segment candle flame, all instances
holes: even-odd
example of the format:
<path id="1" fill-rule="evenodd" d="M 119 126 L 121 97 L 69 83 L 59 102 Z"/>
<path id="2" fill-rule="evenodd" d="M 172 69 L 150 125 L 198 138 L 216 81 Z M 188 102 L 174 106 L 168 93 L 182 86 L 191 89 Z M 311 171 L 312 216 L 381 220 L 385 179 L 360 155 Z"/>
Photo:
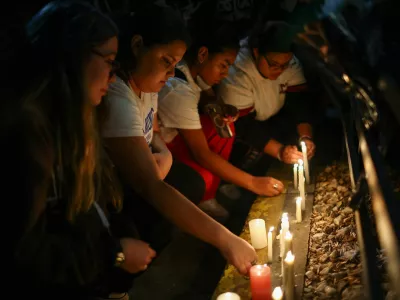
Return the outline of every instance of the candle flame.
<path id="1" fill-rule="evenodd" d="M 295 257 L 290 250 L 289 252 L 288 250 L 285 260 L 286 263 L 293 263 L 295 258 Z"/>
<path id="2" fill-rule="evenodd" d="M 296 197 L 296 203 L 301 203 L 302 199 L 302 197 Z"/>
<path id="3" fill-rule="evenodd" d="M 271 228 L 270 226 L 269 232 L 272 232 L 274 230 L 274 226 L 272 226 Z"/>
<path id="4" fill-rule="evenodd" d="M 300 143 L 302 147 L 306 147 L 306 145 L 304 141 L 300 141 L 302 142 Z"/>
<path id="5" fill-rule="evenodd" d="M 298 162 L 300 167 L 304 165 L 302 164 L 304 164 L 302 159 L 299 159 Z"/>
<path id="6" fill-rule="evenodd" d="M 273 299 L 279 300 L 277 299 L 282 299 L 283 295 L 283 293 L 281 287 L 276 287 L 273 292 L 272 295 Z"/>
<path id="7" fill-rule="evenodd" d="M 291 231 L 287 231 L 285 235 L 285 239 L 290 240 L 291 240 L 293 236 L 292 235 L 290 232 Z"/>
<path id="8" fill-rule="evenodd" d="M 235 293 L 229 292 L 225 292 L 227 293 L 220 294 L 217 299 L 218 300 L 226 300 L 230 299 L 232 300 L 236 300 L 240 299 L 239 295 Z"/>

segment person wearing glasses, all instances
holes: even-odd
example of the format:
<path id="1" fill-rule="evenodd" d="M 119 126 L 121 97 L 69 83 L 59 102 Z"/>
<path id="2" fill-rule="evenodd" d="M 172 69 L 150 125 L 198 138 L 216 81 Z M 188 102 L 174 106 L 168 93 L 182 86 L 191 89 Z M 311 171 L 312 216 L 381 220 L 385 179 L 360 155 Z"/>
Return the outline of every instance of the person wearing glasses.
<path id="1" fill-rule="evenodd" d="M 307 111 L 309 98 L 305 79 L 300 62 L 291 51 L 291 46 L 295 31 L 285 22 L 275 21 L 255 27 L 253 31 L 247 38 L 241 41 L 241 48 L 234 64 L 229 71 L 229 76 L 223 80 L 218 90 L 219 96 L 224 103 L 236 106 L 240 111 L 240 116 L 236 124 L 237 136 L 247 144 L 253 147 L 260 152 L 267 154 L 287 164 L 295 164 L 303 157 L 298 147 L 299 141 L 303 141 L 307 144 L 308 158 L 314 157 L 315 150 L 312 128 L 309 121 L 310 117 Z"/>
<path id="2" fill-rule="evenodd" d="M 1 156 L 5 158 L 1 168 L 7 175 L 1 182 L 1 190 L 4 201 L 3 208 L 9 217 L 3 231 L 3 236 L 11 253 L 7 255 L 8 263 L 4 265 L 7 280 L 4 284 L 9 287 L 19 282 L 22 289 L 10 290 L 15 298 L 68 299 L 128 299 L 127 291 L 132 287 L 132 275 L 145 270 L 155 254 L 148 244 L 133 237 L 135 233 L 128 224 L 124 233 L 115 230 L 114 222 L 122 205 L 122 197 L 118 183 L 113 173 L 113 167 L 102 146 L 98 132 L 95 107 L 101 103 L 110 83 L 114 81 L 115 59 L 118 49 L 118 30 L 112 20 L 90 5 L 74 1 L 55 1 L 47 4 L 22 29 L 18 39 L 8 57 L 6 68 L 15 80 L 7 82 L 6 89 L 2 85 L 3 97 L 0 110 L 0 128 Z M 25 76 L 19 76 L 20 68 L 25 68 Z"/>

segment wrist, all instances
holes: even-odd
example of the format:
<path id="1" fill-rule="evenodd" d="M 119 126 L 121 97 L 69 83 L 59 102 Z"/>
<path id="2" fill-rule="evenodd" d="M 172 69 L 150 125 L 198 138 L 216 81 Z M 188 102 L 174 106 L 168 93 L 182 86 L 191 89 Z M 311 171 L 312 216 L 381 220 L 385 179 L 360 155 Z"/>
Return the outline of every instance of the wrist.
<path id="1" fill-rule="evenodd" d="M 281 145 L 279 148 L 277 155 L 277 156 L 276 158 L 280 161 L 282 161 L 283 154 L 284 148 L 285 150 L 285 145 Z"/>
<path id="2" fill-rule="evenodd" d="M 226 247 L 230 245 L 231 236 L 234 234 L 231 232 L 223 226 L 219 226 L 222 227 L 218 235 L 217 235 L 218 237 L 214 246 L 221 251 L 223 251 Z"/>
<path id="3" fill-rule="evenodd" d="M 304 141 L 307 140 L 312 141 L 312 139 L 313 141 L 312 136 L 308 135 L 304 135 L 300 136 L 300 137 L 298 141 L 299 144 Z"/>

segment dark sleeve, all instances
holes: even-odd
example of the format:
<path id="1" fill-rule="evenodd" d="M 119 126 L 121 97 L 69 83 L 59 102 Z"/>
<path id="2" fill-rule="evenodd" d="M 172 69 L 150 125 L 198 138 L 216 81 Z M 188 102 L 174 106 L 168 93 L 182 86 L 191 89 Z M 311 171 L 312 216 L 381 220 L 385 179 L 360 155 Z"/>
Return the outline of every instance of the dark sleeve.
<path id="1" fill-rule="evenodd" d="M 21 120 L 8 127 L 6 131 L 2 131 L 1 148 L 1 156 L 3 160 L 3 172 L 8 176 L 1 182 L 3 197 L 3 210 L 8 215 L 6 230 L 9 239 L 12 252 L 13 266 L 10 272 L 9 280 L 21 280 L 22 273 L 24 285 L 27 289 L 38 290 L 54 289 L 67 291 L 81 288 L 93 284 L 101 273 L 112 267 L 118 246 L 118 242 L 112 238 L 102 224 L 95 208 L 77 217 L 73 225 L 65 219 L 65 210 L 61 209 L 52 209 L 47 201 L 47 193 L 51 180 L 52 160 L 51 146 L 37 123 L 33 122 L 22 116 Z"/>
<path id="2" fill-rule="evenodd" d="M 286 94 L 285 104 L 284 108 L 291 117 L 292 117 L 296 124 L 304 123 L 308 123 L 312 124 L 313 122 L 312 111 L 313 113 L 313 94 L 308 91 L 307 87 L 304 85 L 302 86 L 298 86 L 298 91 L 287 91 Z M 291 87 L 293 90 L 297 87 Z"/>

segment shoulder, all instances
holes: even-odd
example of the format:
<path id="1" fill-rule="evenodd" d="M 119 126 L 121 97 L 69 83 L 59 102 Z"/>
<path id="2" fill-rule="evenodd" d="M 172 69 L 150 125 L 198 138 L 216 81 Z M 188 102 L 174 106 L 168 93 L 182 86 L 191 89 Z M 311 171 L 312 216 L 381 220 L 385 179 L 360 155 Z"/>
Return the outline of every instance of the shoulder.
<path id="1" fill-rule="evenodd" d="M 128 100 L 134 102 L 136 102 L 135 96 L 128 84 L 118 77 L 117 77 L 116 81 L 110 84 L 107 95 L 107 97 L 111 100 L 110 102 L 111 106 L 120 100 Z"/>
<path id="2" fill-rule="evenodd" d="M 284 71 L 280 77 L 281 77 L 281 80 L 286 81 L 293 79 L 295 77 L 303 77 L 303 69 L 301 64 L 299 60 L 294 56 L 293 57 L 288 68 Z"/>
<path id="3" fill-rule="evenodd" d="M 185 81 L 181 79 L 173 77 L 175 78 L 170 78 L 166 84 L 161 90 L 158 95 L 159 99 L 159 105 L 161 106 L 167 102 L 190 102 L 192 101 L 197 103 L 199 101 L 200 93 L 193 90 L 193 88 Z"/>

